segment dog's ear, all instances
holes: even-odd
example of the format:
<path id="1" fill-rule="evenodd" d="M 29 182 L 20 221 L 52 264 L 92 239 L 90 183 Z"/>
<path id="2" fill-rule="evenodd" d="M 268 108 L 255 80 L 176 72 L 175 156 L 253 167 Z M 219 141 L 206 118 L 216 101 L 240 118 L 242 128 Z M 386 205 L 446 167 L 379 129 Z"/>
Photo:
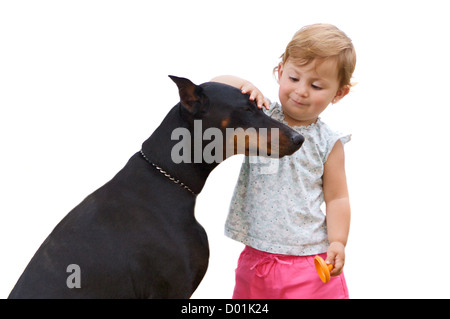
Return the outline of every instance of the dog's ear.
<path id="1" fill-rule="evenodd" d="M 199 116 L 203 109 L 203 103 L 205 100 L 205 96 L 201 87 L 194 84 L 189 79 L 168 75 L 176 84 L 179 90 L 180 100 L 185 108 L 191 113 L 197 116 Z"/>

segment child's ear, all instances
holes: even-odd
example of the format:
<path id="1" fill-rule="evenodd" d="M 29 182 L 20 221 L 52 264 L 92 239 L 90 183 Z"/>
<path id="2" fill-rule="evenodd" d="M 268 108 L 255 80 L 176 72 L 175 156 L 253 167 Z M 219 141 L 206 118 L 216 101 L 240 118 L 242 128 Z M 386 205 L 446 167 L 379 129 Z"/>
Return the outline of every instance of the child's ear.
<path id="1" fill-rule="evenodd" d="M 337 92 L 335 96 L 332 101 L 333 105 L 334 104 L 338 102 L 347 95 L 350 91 L 350 86 L 346 85 L 342 87 L 337 91 Z"/>
<path id="2" fill-rule="evenodd" d="M 283 71 L 283 64 L 284 63 L 280 62 L 277 69 L 278 73 L 278 81 L 280 81 Z"/>

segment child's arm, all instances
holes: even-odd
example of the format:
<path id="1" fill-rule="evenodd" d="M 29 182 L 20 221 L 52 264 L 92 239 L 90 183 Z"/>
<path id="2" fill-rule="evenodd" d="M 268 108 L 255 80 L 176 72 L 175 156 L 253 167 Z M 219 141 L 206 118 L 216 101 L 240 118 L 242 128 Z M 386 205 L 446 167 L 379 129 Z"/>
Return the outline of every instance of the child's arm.
<path id="1" fill-rule="evenodd" d="M 327 254 L 326 262 L 334 265 L 331 275 L 335 276 L 341 274 L 345 261 L 345 247 L 349 233 L 350 221 L 350 209 L 349 196 L 347 186 L 345 170 L 345 163 L 344 148 L 342 142 L 338 141 L 332 150 L 324 166 L 323 183 L 324 198 L 326 205 L 326 214 L 328 233 L 328 238 L 330 245 Z"/>
<path id="2" fill-rule="evenodd" d="M 223 75 L 214 78 L 210 81 L 214 82 L 218 82 L 230 85 L 239 89 L 240 89 L 243 94 L 249 94 L 249 99 L 252 101 L 256 101 L 258 108 L 262 108 L 263 105 L 268 110 L 270 106 L 270 102 L 264 96 L 259 89 L 250 82 L 241 78 L 235 76 L 227 75 Z"/>

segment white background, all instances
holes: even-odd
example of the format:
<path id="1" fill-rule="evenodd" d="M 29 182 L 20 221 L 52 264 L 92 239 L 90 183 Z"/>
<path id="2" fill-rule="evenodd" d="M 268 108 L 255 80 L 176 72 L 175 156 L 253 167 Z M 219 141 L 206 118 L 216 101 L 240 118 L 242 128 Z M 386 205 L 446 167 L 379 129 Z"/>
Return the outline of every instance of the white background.
<path id="1" fill-rule="evenodd" d="M 154 130 L 168 111 L 178 100 L 177 90 L 167 74 L 187 77 L 199 84 L 221 74 L 235 74 L 251 81 L 273 100 L 277 99 L 278 86 L 271 73 L 292 35 L 304 25 L 320 22 L 335 24 L 352 38 L 357 51 L 358 61 L 354 79 L 358 84 L 344 100 L 326 110 L 321 118 L 335 129 L 351 132 L 354 139 L 346 145 L 347 175 L 351 194 L 352 220 L 345 271 L 351 298 L 449 298 L 449 184 L 449 127 L 448 123 L 450 55 L 448 5 L 445 1 L 298 1 L 193 1 L 1 1 L 0 7 L 0 297 L 5 299 L 31 257 L 55 225 L 80 201 L 111 178 Z M 242 245 L 223 236 L 223 228 L 232 193 L 243 157 L 238 156 L 226 161 L 213 172 L 197 202 L 196 215 L 207 231 L 210 240 L 211 256 L 209 270 L 193 298 L 230 298 L 234 285 L 234 270 Z"/>

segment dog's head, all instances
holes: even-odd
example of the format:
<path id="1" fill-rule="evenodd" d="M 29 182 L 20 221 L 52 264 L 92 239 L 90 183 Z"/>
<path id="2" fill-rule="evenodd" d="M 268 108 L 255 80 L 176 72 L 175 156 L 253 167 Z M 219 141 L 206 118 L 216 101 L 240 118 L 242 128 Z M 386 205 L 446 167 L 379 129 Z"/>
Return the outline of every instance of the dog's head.
<path id="1" fill-rule="evenodd" d="M 267 116 L 254 102 L 249 100 L 248 95 L 242 94 L 240 90 L 225 84 L 213 82 L 208 82 L 197 86 L 188 79 L 171 76 L 169 77 L 178 85 L 180 100 L 183 111 L 183 116 L 196 125 L 197 129 L 201 131 L 202 143 L 203 147 L 208 147 L 207 144 L 212 141 L 219 143 L 223 146 L 223 159 L 235 154 L 256 155 L 274 157 L 281 157 L 292 154 L 300 148 L 304 140 L 303 136 L 284 124 Z"/>

